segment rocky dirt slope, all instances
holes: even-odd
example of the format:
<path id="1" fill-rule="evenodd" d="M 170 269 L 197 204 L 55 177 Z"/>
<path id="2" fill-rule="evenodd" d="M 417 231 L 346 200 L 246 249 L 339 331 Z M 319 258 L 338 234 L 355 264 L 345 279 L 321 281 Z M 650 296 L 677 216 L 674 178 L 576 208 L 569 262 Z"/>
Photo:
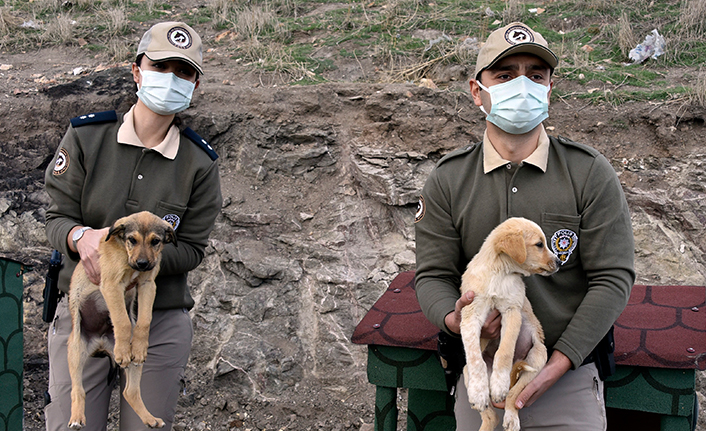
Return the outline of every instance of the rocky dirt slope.
<path id="1" fill-rule="evenodd" d="M 332 83 L 306 87 L 278 86 L 225 61 L 212 59 L 193 105 L 182 118 L 210 142 L 220 155 L 224 202 L 204 263 L 189 276 L 197 306 L 192 311 L 196 334 L 186 387 L 178 408 L 177 429 L 336 430 L 367 428 L 373 420 L 374 388 L 367 383 L 365 371 L 366 347 L 349 343 L 352 330 L 398 272 L 414 268 L 414 213 L 420 189 L 434 163 L 444 154 L 481 138 L 485 122 L 465 92 L 463 72 L 442 91 L 405 84 Z M 682 101 L 597 106 L 575 99 L 553 100 L 546 126 L 554 133 L 594 146 L 607 156 L 620 176 L 631 208 L 636 239 L 638 284 L 706 284 L 706 194 L 705 109 Z M 40 320 L 42 279 L 50 251 L 43 228 L 47 196 L 43 190 L 43 174 L 72 116 L 109 109 L 125 110 L 134 100 L 134 90 L 126 68 L 112 68 L 60 85 L 35 82 L 57 64 L 70 71 L 71 56 L 64 52 L 44 53 L 45 64 L 34 54 L 2 59 L 17 65 L 0 85 L 0 253 L 35 266 L 25 277 L 25 430 L 40 430 L 47 369 L 45 339 L 47 325 Z M 556 85 L 569 91 L 572 83 L 560 81 Z"/>

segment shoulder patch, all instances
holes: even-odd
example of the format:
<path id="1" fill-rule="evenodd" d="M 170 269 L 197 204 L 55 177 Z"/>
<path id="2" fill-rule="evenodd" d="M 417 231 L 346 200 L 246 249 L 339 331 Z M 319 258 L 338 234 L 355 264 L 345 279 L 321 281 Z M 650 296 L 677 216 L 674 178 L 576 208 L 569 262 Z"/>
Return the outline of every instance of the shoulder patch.
<path id="1" fill-rule="evenodd" d="M 455 150 L 441 158 L 437 163 L 437 167 L 446 161 L 453 158 L 470 153 L 481 145 L 477 144 L 471 144 L 471 145 Z"/>
<path id="2" fill-rule="evenodd" d="M 187 127 L 181 133 L 192 141 L 205 151 L 213 161 L 214 160 L 218 159 L 218 155 L 208 142 L 191 129 Z"/>
<path id="3" fill-rule="evenodd" d="M 107 122 L 114 122 L 118 119 L 116 111 L 112 110 L 113 111 L 106 111 L 84 115 L 83 115 L 70 119 L 71 124 L 74 128 L 83 126 L 91 124 L 95 124 Z"/>

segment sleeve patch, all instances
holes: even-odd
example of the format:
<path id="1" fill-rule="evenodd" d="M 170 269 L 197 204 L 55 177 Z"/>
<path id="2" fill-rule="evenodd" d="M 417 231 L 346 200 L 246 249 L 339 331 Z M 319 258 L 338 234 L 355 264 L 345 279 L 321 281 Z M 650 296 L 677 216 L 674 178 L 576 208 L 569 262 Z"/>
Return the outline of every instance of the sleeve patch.
<path id="1" fill-rule="evenodd" d="M 55 165 L 53 169 L 53 175 L 57 176 L 62 174 L 66 172 L 68 168 L 70 163 L 70 159 L 68 151 L 64 148 L 61 148 L 55 162 Z"/>
<path id="2" fill-rule="evenodd" d="M 421 221 L 424 217 L 426 210 L 425 202 L 423 197 L 424 196 L 420 195 L 415 216 L 415 223 Z"/>

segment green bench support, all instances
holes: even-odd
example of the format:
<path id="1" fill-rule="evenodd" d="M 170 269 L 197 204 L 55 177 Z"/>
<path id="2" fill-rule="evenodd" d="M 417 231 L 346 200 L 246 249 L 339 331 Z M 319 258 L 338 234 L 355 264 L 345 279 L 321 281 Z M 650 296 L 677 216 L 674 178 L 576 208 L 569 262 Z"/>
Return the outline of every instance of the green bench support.
<path id="1" fill-rule="evenodd" d="M 670 431 L 692 431 L 697 420 L 695 369 L 706 369 L 706 289 L 702 286 L 647 286 L 635 285 L 627 308 L 616 324 L 616 373 L 605 381 L 605 398 L 609 414 L 608 431 L 626 430 L 610 417 L 628 412 L 649 425 L 631 429 Z M 443 370 L 436 352 L 436 335 L 439 331 L 421 315 L 414 291 L 413 272 L 406 272 L 397 276 L 388 289 L 358 325 L 351 342 L 368 345 L 368 381 L 376 386 L 375 413 L 375 431 L 396 431 L 398 422 L 397 396 L 399 388 L 408 388 L 407 431 L 455 431 L 453 408 L 454 398 L 448 394 Z"/>
<path id="2" fill-rule="evenodd" d="M 24 266 L 20 263 L 10 260 L 0 258 L 0 322 L 0 431 L 14 431 L 23 429 L 23 308 L 22 299 Z"/>
<path id="3" fill-rule="evenodd" d="M 454 401 L 447 393 L 444 371 L 441 367 L 437 355 L 434 351 L 377 345 L 370 345 L 368 351 L 368 380 L 376 386 L 375 415 L 376 431 L 396 431 L 398 418 L 397 401 L 398 388 L 408 388 L 407 414 L 407 430 L 411 431 L 456 429 L 453 407 Z"/>

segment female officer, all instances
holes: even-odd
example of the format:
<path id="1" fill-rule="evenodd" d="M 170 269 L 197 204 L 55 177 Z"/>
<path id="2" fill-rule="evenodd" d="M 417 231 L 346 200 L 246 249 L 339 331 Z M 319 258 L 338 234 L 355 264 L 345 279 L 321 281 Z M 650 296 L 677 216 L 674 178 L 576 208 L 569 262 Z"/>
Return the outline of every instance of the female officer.
<path id="1" fill-rule="evenodd" d="M 158 23 L 148 30 L 141 39 L 132 72 L 137 88 L 138 101 L 125 115 L 110 111 L 84 115 L 73 119 L 45 175 L 46 189 L 52 201 L 46 215 L 46 231 L 50 243 L 67 257 L 59 277 L 59 289 L 68 293 L 71 274 L 80 258 L 92 282 L 99 284 L 98 245 L 110 225 L 120 217 L 147 210 L 170 222 L 175 229 L 178 247 L 168 243 L 163 251 L 150 331 L 148 355 L 144 364 L 141 386 L 143 399 L 148 410 L 166 422 L 165 429 L 171 429 L 185 368 L 190 351 L 193 331 L 188 311 L 194 304 L 187 285 L 187 273 L 198 266 L 203 258 L 209 235 L 221 206 L 221 197 L 217 156 L 207 143 L 189 128 L 181 128 L 175 114 L 188 107 L 202 71 L 202 46 L 200 36 L 188 25 L 178 22 Z M 48 399 L 45 411 L 47 430 L 66 430 L 71 412 L 71 384 L 67 363 L 67 339 L 72 326 L 65 295 L 59 304 L 48 334 L 48 349 L 50 369 Z M 106 430 L 110 397 L 117 375 L 108 358 L 89 358 L 84 369 L 84 384 L 86 391 L 86 430 Z M 129 405 L 121 399 L 120 430 L 146 429 Z"/>

